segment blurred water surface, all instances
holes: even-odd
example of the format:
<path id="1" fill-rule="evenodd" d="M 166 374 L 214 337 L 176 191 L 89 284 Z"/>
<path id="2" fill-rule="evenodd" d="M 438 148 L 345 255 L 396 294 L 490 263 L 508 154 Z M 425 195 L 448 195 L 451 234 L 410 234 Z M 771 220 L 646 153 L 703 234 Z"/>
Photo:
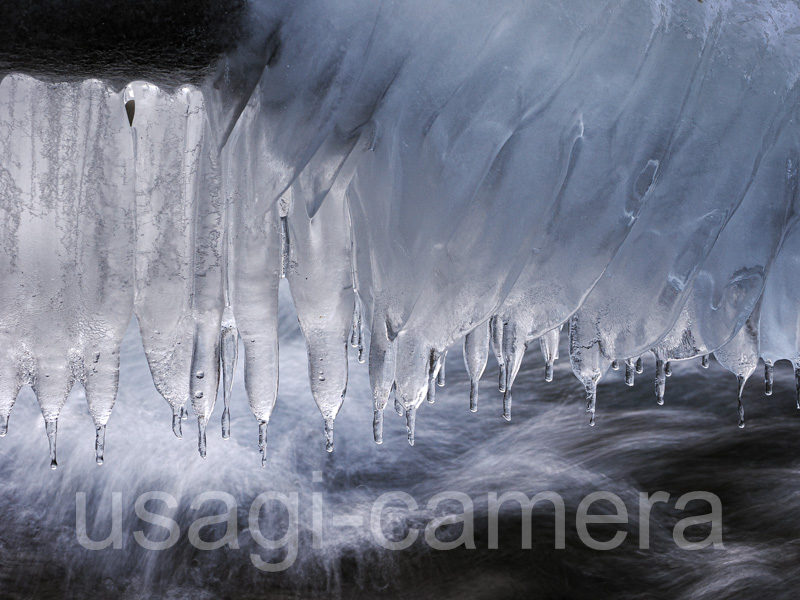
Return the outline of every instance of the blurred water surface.
<path id="1" fill-rule="evenodd" d="M 279 401 L 269 426 L 269 463 L 261 469 L 257 446 L 257 426 L 246 404 L 240 366 L 232 406 L 232 438 L 224 442 L 219 433 L 220 398 L 209 432 L 207 460 L 198 457 L 193 417 L 184 423 L 184 439 L 176 440 L 170 429 L 170 409 L 153 388 L 134 322 L 124 342 L 118 402 L 108 426 L 105 466 L 94 465 L 94 431 L 80 387 L 74 389 L 59 419 L 58 470 L 50 472 L 43 422 L 31 390 L 23 390 L 11 418 L 9 434 L 0 443 L 0 589 L 4 598 L 309 598 L 327 596 L 350 598 L 719 598 L 767 596 L 793 599 L 800 574 L 800 525 L 794 516 L 800 506 L 800 466 L 795 449 L 800 428 L 790 364 L 777 364 L 774 395 L 765 398 L 759 370 L 745 389 L 746 429 L 736 428 L 736 379 L 713 361 L 706 371 L 696 361 L 674 364 L 663 408 L 655 405 L 652 359 L 631 389 L 623 384 L 623 372 L 610 372 L 599 388 L 597 427 L 589 428 L 582 389 L 564 358 L 556 364 L 554 383 L 543 382 L 544 366 L 536 344 L 532 344 L 514 388 L 513 421 L 504 422 L 492 357 L 483 379 L 478 413 L 468 411 L 469 385 L 460 348 L 448 354 L 446 387 L 437 390 L 436 403 L 419 409 L 415 447 L 406 444 L 405 421 L 387 408 L 384 444 L 372 442 L 372 412 L 366 365 L 359 365 L 352 354 L 347 400 L 335 424 L 335 452 L 325 453 L 322 420 L 312 399 L 306 377 L 305 349 L 287 291 L 281 290 L 281 377 Z M 299 494 L 298 560 L 282 573 L 265 573 L 252 566 L 251 552 L 276 562 L 287 552 L 260 549 L 248 531 L 248 514 L 254 498 L 266 491 Z M 566 549 L 554 549 L 552 505 L 540 502 L 534 511 L 531 549 L 521 549 L 520 507 L 509 502 L 501 513 L 498 550 L 487 548 L 487 494 L 519 491 L 529 495 L 548 490 L 558 493 L 566 503 Z M 433 512 L 424 507 L 434 493 L 462 491 L 474 501 L 475 549 L 433 550 L 423 540 L 422 530 L 431 517 L 462 512 L 458 503 L 445 503 Z M 609 539 L 618 527 L 630 532 L 619 548 L 606 552 L 589 549 L 575 531 L 575 510 L 586 494 L 604 490 L 618 494 L 628 508 L 629 524 L 592 528 L 596 539 Z M 696 489 L 718 494 L 723 506 L 723 549 L 683 550 L 671 538 L 678 519 L 709 511 L 702 501 L 676 511 L 675 499 Z M 188 541 L 188 527 L 197 517 L 224 513 L 221 501 L 190 509 L 192 498 L 207 491 L 224 491 L 236 500 L 239 549 L 198 550 Z M 165 540 L 167 530 L 140 522 L 133 509 L 137 496 L 150 491 L 168 492 L 179 502 L 175 511 L 153 502 L 147 508 L 172 518 L 180 525 L 180 538 L 169 550 L 146 550 L 136 543 L 132 532 L 143 529 L 151 539 Z M 393 552 L 377 545 L 368 525 L 373 502 L 388 491 L 406 491 L 420 506 L 414 511 L 393 503 L 384 513 L 384 532 L 398 540 L 413 526 L 421 531 L 418 540 L 408 549 Z M 88 534 L 97 541 L 109 535 L 113 491 L 122 493 L 123 548 L 91 551 L 77 543 L 76 492 L 87 494 Z M 670 492 L 670 501 L 652 508 L 650 549 L 639 549 L 638 493 Z M 286 531 L 287 511 L 273 502 L 262 509 L 260 524 L 264 536 L 277 539 Z M 322 548 L 313 548 L 311 529 L 312 493 L 320 494 L 324 520 Z M 334 516 L 362 516 L 361 528 L 333 524 Z M 457 539 L 461 524 L 441 528 L 439 539 Z M 687 538 L 703 540 L 710 530 L 702 525 L 687 530 Z M 203 539 L 220 539 L 225 525 L 204 528 Z M 313 472 L 322 471 L 322 482 L 314 482 Z"/>

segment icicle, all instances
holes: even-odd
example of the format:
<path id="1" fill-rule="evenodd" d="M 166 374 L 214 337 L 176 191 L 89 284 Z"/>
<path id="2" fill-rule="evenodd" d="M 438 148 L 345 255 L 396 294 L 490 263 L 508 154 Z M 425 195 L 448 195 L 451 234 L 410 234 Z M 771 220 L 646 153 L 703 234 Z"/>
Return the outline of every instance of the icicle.
<path id="1" fill-rule="evenodd" d="M 221 343 L 222 349 L 222 361 L 224 405 L 221 421 L 222 433 L 222 438 L 226 440 L 230 438 L 230 407 L 234 377 L 238 356 L 238 332 L 232 322 L 232 315 L 227 322 L 223 316 L 222 339 Z M 228 306 L 226 313 L 230 310 Z"/>
<path id="2" fill-rule="evenodd" d="M 352 330 L 350 340 L 351 346 L 358 349 L 358 355 L 357 359 L 359 363 L 364 363 L 365 359 L 364 354 L 363 331 L 363 320 L 360 299 L 357 293 L 355 298 Z"/>
<path id="3" fill-rule="evenodd" d="M 188 410 L 185 406 L 181 406 L 180 410 L 181 412 L 181 420 L 184 421 L 188 420 L 189 416 L 189 414 Z"/>
<path id="4" fill-rule="evenodd" d="M 96 460 L 96 464 L 102 465 L 104 461 L 104 452 L 106 425 L 101 425 L 96 427 L 96 437 L 95 444 Z"/>
<path id="5" fill-rule="evenodd" d="M 438 383 L 438 375 L 439 371 L 442 366 L 443 356 L 437 352 L 432 350 L 431 353 L 428 379 L 427 402 L 431 404 L 435 403 L 435 389 Z"/>
<path id="6" fill-rule="evenodd" d="M 516 320 L 509 320 L 503 324 L 503 355 L 506 362 L 505 371 L 506 379 L 504 387 L 503 408 L 503 417 L 509 422 L 511 418 L 512 392 L 513 383 L 519 371 L 524 354 L 527 348 L 527 342 L 524 336 L 520 334 L 521 331 Z"/>
<path id="7" fill-rule="evenodd" d="M 408 442 L 411 446 L 414 446 L 415 440 L 415 424 L 417 408 L 416 407 L 412 407 L 406 410 L 406 422 Z"/>
<path id="8" fill-rule="evenodd" d="M 560 334 L 561 326 L 548 331 L 539 338 L 540 346 L 545 363 L 545 381 L 550 383 L 553 379 L 553 368 L 554 362 L 558 357 L 558 349 L 560 338 Z"/>
<path id="9" fill-rule="evenodd" d="M 742 402 L 742 395 L 747 378 L 742 375 L 737 375 L 738 391 L 738 404 L 737 408 L 738 416 L 738 428 L 745 428 L 744 410 Z"/>
<path id="10" fill-rule="evenodd" d="M 670 361 L 665 361 L 664 369 L 664 373 L 666 377 L 670 377 L 672 376 L 671 363 Z"/>
<path id="11" fill-rule="evenodd" d="M 379 445 L 383 443 L 383 427 L 384 409 L 375 409 L 373 419 L 373 431 L 374 441 Z"/>
<path id="12" fill-rule="evenodd" d="M 431 404 L 435 403 L 435 378 L 432 378 L 429 383 L 427 391 L 427 403 Z"/>
<path id="13" fill-rule="evenodd" d="M 586 412 L 591 413 L 590 426 L 595 426 L 595 416 L 597 387 L 600 381 L 610 367 L 611 359 L 603 353 L 601 346 L 596 340 L 596 321 L 583 321 L 579 315 L 574 315 L 569 321 L 569 344 L 570 360 L 573 372 L 584 386 L 586 395 Z M 592 335 L 594 339 L 585 339 Z"/>
<path id="14" fill-rule="evenodd" d="M 479 381 L 470 381 L 470 401 L 469 408 L 472 413 L 477 412 L 478 405 L 479 389 Z"/>
<path id="15" fill-rule="evenodd" d="M 360 307 L 360 300 L 356 300 L 359 302 L 359 310 L 357 324 L 357 348 L 358 352 L 357 357 L 358 362 L 362 364 L 365 362 L 364 349 L 363 321 L 362 313 Z"/>
<path id="16" fill-rule="evenodd" d="M 57 419 L 51 419 L 49 420 L 45 420 L 46 432 L 49 443 L 50 467 L 53 470 L 57 469 L 56 451 L 57 433 Z"/>
<path id="17" fill-rule="evenodd" d="M 586 402 L 586 412 L 590 414 L 590 420 L 589 425 L 593 427 L 595 424 L 596 400 L 596 394 L 597 386 L 596 382 L 590 381 L 585 384 Z"/>
<path id="18" fill-rule="evenodd" d="M 178 439 L 182 439 L 182 421 L 183 407 L 173 407 L 172 428 L 174 434 Z"/>
<path id="19" fill-rule="evenodd" d="M 268 169 L 261 168 L 256 160 L 242 160 L 241 157 L 252 155 L 259 144 L 256 110 L 252 103 L 243 111 L 222 152 L 222 161 L 225 173 L 225 194 L 230 236 L 226 260 L 227 268 L 228 299 L 233 309 L 236 327 L 243 346 L 244 384 L 250 408 L 257 422 L 266 424 L 271 416 L 277 400 L 279 355 L 278 330 L 279 287 L 284 248 L 281 220 L 284 205 L 267 198 L 270 178 L 276 176 Z"/>
<path id="20" fill-rule="evenodd" d="M 761 300 L 759 300 L 750 316 L 745 323 L 733 338 L 721 347 L 714 351 L 714 355 L 718 363 L 737 377 L 738 389 L 737 399 L 738 421 L 739 428 L 743 428 L 745 424 L 742 397 L 745 384 L 750 375 L 755 371 L 758 363 L 758 354 L 759 342 L 758 335 L 761 306 Z"/>
<path id="21" fill-rule="evenodd" d="M 619 364 L 617 360 L 613 360 L 611 364 L 611 366 L 612 370 L 617 371 L 619 370 Z"/>
<path id="22" fill-rule="evenodd" d="M 315 179 L 302 176 L 291 188 L 292 205 L 285 237 L 290 242 L 286 252 L 291 251 L 291 267 L 286 274 L 293 297 L 298 320 L 306 343 L 311 391 L 315 402 L 323 418 L 327 452 L 333 452 L 333 424 L 346 396 L 348 376 L 348 337 L 359 345 L 361 334 L 359 297 L 353 294 L 353 271 L 350 260 L 352 242 L 347 226 L 347 212 L 344 197 L 338 195 L 317 206 L 318 211 L 312 220 L 304 209 L 312 203 L 311 198 L 316 194 Z"/>
<path id="23" fill-rule="evenodd" d="M 664 361 L 656 357 L 655 395 L 656 394 L 658 405 L 663 405 L 664 403 L 665 386 L 666 382 L 665 380 L 666 376 L 664 365 Z"/>
<path id="24" fill-rule="evenodd" d="M 764 365 L 765 367 L 765 395 L 769 396 L 772 395 L 773 389 L 773 384 L 774 366 L 771 361 L 765 361 Z"/>
<path id="25" fill-rule="evenodd" d="M 4 437 L 7 435 L 9 419 L 9 415 L 0 415 L 0 437 Z"/>
<path id="26" fill-rule="evenodd" d="M 408 438 L 409 444 L 414 445 L 414 427 L 417 411 L 435 385 L 436 366 L 441 356 L 438 351 L 431 348 L 422 336 L 412 334 L 398 339 L 396 362 L 396 368 L 395 397 L 400 403 L 405 411 Z"/>
<path id="27" fill-rule="evenodd" d="M 506 370 L 507 366 L 504 362 L 499 365 L 499 383 L 498 388 L 500 392 L 505 392 Z"/>
<path id="28" fill-rule="evenodd" d="M 96 429 L 95 450 L 95 460 L 98 465 L 102 465 L 104 461 L 104 455 L 106 424 L 114 407 L 118 385 L 119 371 L 119 348 L 115 341 L 114 346 L 107 345 L 107 341 L 103 341 L 102 351 L 93 343 L 87 346 L 81 356 L 76 356 L 73 368 L 77 367 L 79 378 L 84 385 L 86 401 Z"/>
<path id="29" fill-rule="evenodd" d="M 626 366 L 625 373 L 625 384 L 631 387 L 634 386 L 635 378 L 635 360 L 630 358 L 625 361 Z"/>
<path id="30" fill-rule="evenodd" d="M 334 424 L 334 418 L 324 419 L 324 430 L 326 441 L 326 452 L 333 452 L 334 448 L 333 438 L 334 432 L 333 428 Z"/>
<path id="31" fill-rule="evenodd" d="M 258 445 L 261 456 L 261 463 L 262 467 L 266 467 L 267 457 L 267 430 L 268 422 L 264 420 L 258 420 L 259 431 L 258 436 Z"/>
<path id="32" fill-rule="evenodd" d="M 439 362 L 439 366 L 436 384 L 439 387 L 445 387 L 445 367 L 447 354 L 446 350 L 441 356 Z"/>
<path id="33" fill-rule="evenodd" d="M 702 368 L 707 369 L 709 365 L 709 356 L 710 355 L 706 354 L 701 357 L 701 366 Z"/>
<path id="34" fill-rule="evenodd" d="M 143 82 L 133 82 L 126 88 L 134 94 L 136 103 L 135 126 L 130 131 L 134 137 L 135 214 L 158 217 L 137 219 L 135 229 L 135 248 L 134 307 L 145 352 L 156 389 L 173 408 L 173 432 L 180 437 L 181 421 L 189 418 L 184 406 L 197 387 L 207 387 L 212 379 L 211 358 L 200 367 L 194 359 L 194 352 L 206 339 L 205 332 L 210 328 L 214 347 L 219 340 L 222 286 L 219 254 L 222 237 L 219 206 L 219 177 L 217 171 L 215 144 L 210 136 L 202 92 L 191 86 L 182 86 L 170 92 Z M 198 385 L 194 375 L 199 369 L 206 373 L 206 381 Z M 201 407 L 193 402 L 195 412 Z"/>
<path id="35" fill-rule="evenodd" d="M 395 375 L 396 365 L 396 348 L 394 343 L 395 337 L 389 338 L 389 325 L 385 320 L 373 318 L 368 369 L 373 398 L 373 410 L 383 410 L 387 404 L 390 396 L 394 392 L 394 409 L 398 415 L 403 415 L 402 408 L 396 393 Z M 383 419 L 381 418 L 375 425 L 382 427 Z M 382 440 L 382 429 L 379 436 Z"/>
<path id="36" fill-rule="evenodd" d="M 638 375 L 639 374 L 643 373 L 643 365 L 642 358 L 638 357 L 635 364 L 635 371 Z"/>
<path id="37" fill-rule="evenodd" d="M 206 432 L 207 422 L 205 418 L 199 415 L 197 419 L 198 423 L 198 450 L 201 458 L 205 459 L 207 451 L 206 438 Z"/>
<path id="38" fill-rule="evenodd" d="M 506 376 L 506 364 L 503 352 L 503 331 L 504 325 L 500 318 L 496 316 L 491 318 L 489 322 L 490 326 L 490 333 L 493 351 L 497 359 L 499 367 L 499 383 L 498 387 L 500 392 L 505 392 Z"/>
<path id="39" fill-rule="evenodd" d="M 477 411 L 479 390 L 479 382 L 487 363 L 489 350 L 490 336 L 489 322 L 486 321 L 467 334 L 464 341 L 464 358 L 466 369 L 470 379 L 470 409 L 473 413 Z"/>

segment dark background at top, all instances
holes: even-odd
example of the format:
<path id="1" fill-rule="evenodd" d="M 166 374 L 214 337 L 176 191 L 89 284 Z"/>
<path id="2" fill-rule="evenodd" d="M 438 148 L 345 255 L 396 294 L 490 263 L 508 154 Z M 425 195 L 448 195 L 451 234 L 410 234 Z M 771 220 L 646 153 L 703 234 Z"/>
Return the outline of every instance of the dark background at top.
<path id="1" fill-rule="evenodd" d="M 221 54 L 236 44 L 243 20 L 245 0 L 9 0 L 0 0 L 0 75 L 15 70 L 47 79 L 78 79 L 95 76 L 119 86 L 140 77 L 164 85 L 201 82 Z"/>

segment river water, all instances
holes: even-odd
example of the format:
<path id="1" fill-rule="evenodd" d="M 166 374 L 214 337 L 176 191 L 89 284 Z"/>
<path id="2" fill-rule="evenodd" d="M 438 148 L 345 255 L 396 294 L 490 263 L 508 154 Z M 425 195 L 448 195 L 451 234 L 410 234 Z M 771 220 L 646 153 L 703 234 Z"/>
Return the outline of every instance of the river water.
<path id="1" fill-rule="evenodd" d="M 800 428 L 790 364 L 776 365 L 774 395 L 765 397 L 759 369 L 744 391 L 747 427 L 736 428 L 736 378 L 713 361 L 707 371 L 696 361 L 674 364 L 664 406 L 657 406 L 653 392 L 654 361 L 648 359 L 634 389 L 623 385 L 623 372 L 610 372 L 599 388 L 596 427 L 589 427 L 581 388 L 564 357 L 556 365 L 554 383 L 543 382 L 544 367 L 537 344 L 532 344 L 514 387 L 513 421 L 504 422 L 492 356 L 483 379 L 478 413 L 468 411 L 469 385 L 460 348 L 449 352 L 446 385 L 418 413 L 415 447 L 407 445 L 404 419 L 387 409 L 383 446 L 372 442 L 372 412 L 367 371 L 351 353 L 349 393 L 335 426 L 335 452 L 326 454 L 322 422 L 307 384 L 305 350 L 287 290 L 281 289 L 281 393 L 269 427 L 269 461 L 262 469 L 257 447 L 257 427 L 245 400 L 240 364 L 234 391 L 231 440 L 220 439 L 221 398 L 209 428 L 207 460 L 198 457 L 193 419 L 185 422 L 182 441 L 172 435 L 170 410 L 153 387 L 134 322 L 124 342 L 118 402 L 107 429 L 105 465 L 94 465 L 94 430 L 79 385 L 73 391 L 59 419 L 58 470 L 50 471 L 44 425 L 32 392 L 24 389 L 12 414 L 8 436 L 0 441 L 0 593 L 4 598 L 460 598 L 712 598 L 793 597 L 800 570 L 800 525 L 794 515 L 800 504 L 800 468 L 795 449 Z M 576 532 L 576 514 L 580 502 L 594 491 L 616 493 L 628 511 L 627 523 L 589 526 L 594 540 L 607 541 L 619 530 L 628 533 L 618 548 L 606 551 L 590 548 Z M 486 507 L 490 493 L 522 492 L 529 497 L 548 490 L 565 503 L 565 548 L 556 548 L 553 504 L 540 501 L 532 514 L 530 549 L 522 549 L 524 523 L 518 503 L 504 503 L 497 526 L 497 549 L 489 548 L 492 527 Z M 714 494 L 721 502 L 722 543 L 695 550 L 684 549 L 672 538 L 677 523 L 688 516 L 710 513 L 709 503 L 698 499 L 679 511 L 674 504 L 681 495 L 698 490 Z M 424 530 L 432 519 L 450 514 L 473 525 L 467 546 L 442 551 L 425 540 Z M 201 516 L 224 514 L 228 507 L 221 498 L 227 498 L 235 521 L 201 528 L 200 539 L 213 542 L 230 533 L 230 544 L 215 550 L 197 549 L 189 528 Z M 119 548 L 89 549 L 80 543 L 76 518 L 85 493 L 87 537 L 97 541 L 108 537 L 114 514 L 121 516 Z M 164 550 L 145 549 L 138 540 L 167 541 L 169 530 L 137 517 L 136 499 L 151 512 L 174 520 L 178 538 Z M 649 548 L 641 548 L 640 493 L 668 492 L 669 501 L 654 505 L 649 518 Z M 441 543 L 465 538 L 464 523 L 454 522 L 433 532 Z M 251 515 L 254 500 L 265 491 L 297 497 L 297 505 L 272 499 Z M 712 535 L 711 523 L 686 528 L 686 540 L 700 542 Z M 406 550 L 387 549 L 380 542 L 401 540 L 409 534 L 417 538 Z M 173 497 L 177 507 L 141 497 L 150 491 Z M 253 563 L 287 561 L 282 571 L 266 572 Z M 402 491 L 406 500 L 376 505 L 380 496 Z M 217 498 L 192 509 L 193 498 L 210 491 Z M 428 500 L 442 492 L 451 498 L 429 509 Z M 279 540 L 271 550 L 258 545 L 258 540 Z M 610 504 L 600 501 L 591 512 L 609 511 Z M 373 532 L 377 505 L 380 531 Z M 254 522 L 262 536 L 250 534 Z"/>

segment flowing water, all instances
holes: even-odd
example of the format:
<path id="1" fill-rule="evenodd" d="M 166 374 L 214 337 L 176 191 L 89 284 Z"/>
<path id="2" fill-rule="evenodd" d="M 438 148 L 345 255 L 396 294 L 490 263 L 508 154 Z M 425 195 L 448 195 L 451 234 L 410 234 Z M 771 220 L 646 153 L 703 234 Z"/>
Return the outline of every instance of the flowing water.
<path id="1" fill-rule="evenodd" d="M 209 427 L 207 460 L 197 455 L 195 417 L 183 422 L 183 440 L 172 436 L 170 410 L 153 387 L 134 322 L 124 340 L 118 402 L 107 429 L 105 466 L 94 465 L 93 426 L 79 386 L 72 392 L 59 421 L 59 468 L 51 472 L 43 420 L 30 389 L 23 390 L 0 448 L 0 593 L 5 598 L 310 598 L 324 596 L 351 598 L 669 598 L 792 597 L 799 576 L 800 526 L 794 516 L 800 488 L 800 468 L 794 450 L 800 426 L 790 365 L 776 365 L 774 395 L 764 396 L 760 369 L 744 389 L 747 428 L 737 429 L 736 379 L 712 360 L 709 370 L 700 369 L 700 360 L 673 364 L 664 406 L 657 406 L 653 390 L 654 361 L 648 356 L 634 388 L 624 386 L 624 369 L 609 374 L 599 387 L 596 427 L 590 427 L 582 388 L 563 359 L 556 363 L 554 382 L 544 383 L 544 364 L 536 344 L 531 345 L 516 383 L 513 421 L 503 420 L 496 365 L 490 362 L 482 381 L 477 414 L 469 412 L 469 385 L 460 348 L 448 353 L 446 386 L 437 390 L 435 405 L 424 404 L 417 416 L 416 446 L 406 444 L 405 420 L 387 409 L 383 445 L 372 442 L 372 409 L 366 369 L 351 350 L 348 398 L 335 424 L 335 452 L 326 453 L 323 425 L 307 384 L 305 348 L 287 290 L 281 289 L 281 378 L 278 404 L 269 425 L 268 463 L 262 469 L 257 444 L 258 427 L 245 402 L 240 361 L 234 392 L 230 441 L 220 439 L 221 397 Z M 273 563 L 283 560 L 291 543 L 270 551 L 256 544 L 248 528 L 254 498 L 269 491 L 298 495 L 297 558 L 286 570 L 270 573 L 255 568 L 251 554 Z M 555 492 L 566 502 L 566 547 L 554 547 L 554 513 L 550 502 L 538 503 L 532 516 L 531 549 L 522 549 L 520 506 L 511 501 L 500 511 L 498 549 L 489 549 L 488 494 Z M 580 501 L 596 490 L 612 492 L 623 500 L 629 515 L 628 524 L 591 526 L 593 538 L 608 541 L 617 529 L 629 532 L 620 547 L 605 552 L 587 547 L 576 533 L 575 514 Z M 695 490 L 717 494 L 722 504 L 723 548 L 681 549 L 671 537 L 678 519 L 709 513 L 708 503 L 696 501 L 681 511 L 674 506 L 679 495 Z M 428 499 L 441 492 L 461 492 L 473 500 L 474 548 L 434 549 L 424 540 L 423 529 L 435 516 L 465 512 L 461 503 L 449 501 L 427 510 Z M 198 517 L 226 513 L 222 500 L 190 507 L 197 494 L 215 491 L 230 493 L 236 513 L 236 547 L 200 550 L 190 543 L 189 527 Z M 146 509 L 177 521 L 178 540 L 165 550 L 144 549 L 133 533 L 140 530 L 153 541 L 167 540 L 168 530 L 139 520 L 134 505 L 142 493 L 166 492 L 178 502 L 173 510 L 160 501 L 148 501 Z M 76 531 L 76 494 L 85 492 L 88 537 L 102 541 L 111 529 L 113 492 L 121 493 L 122 547 L 90 550 L 80 545 Z M 383 509 L 383 534 L 398 541 L 414 528 L 419 530 L 418 540 L 405 550 L 383 549 L 370 529 L 371 512 L 379 495 L 396 490 L 410 495 L 419 506 L 415 511 L 395 501 Z M 268 501 L 256 515 L 263 538 L 291 537 L 289 507 Z M 670 501 L 655 505 L 650 516 L 650 548 L 640 548 L 639 492 L 668 491 Z M 438 540 L 457 540 L 464 525 L 456 522 L 438 529 Z M 687 528 L 686 539 L 700 541 L 710 536 L 709 523 Z M 203 528 L 201 538 L 211 542 L 225 535 L 225 523 Z M 322 512 L 321 541 L 313 538 L 315 504 Z"/>

